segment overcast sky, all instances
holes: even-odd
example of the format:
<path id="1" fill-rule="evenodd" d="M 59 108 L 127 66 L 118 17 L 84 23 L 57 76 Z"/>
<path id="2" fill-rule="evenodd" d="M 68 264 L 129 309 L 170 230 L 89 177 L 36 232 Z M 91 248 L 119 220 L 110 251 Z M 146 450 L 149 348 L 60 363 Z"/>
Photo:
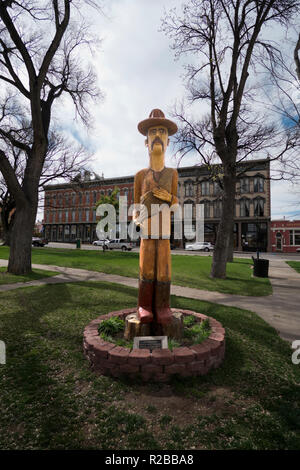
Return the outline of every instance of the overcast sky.
<path id="1" fill-rule="evenodd" d="M 105 177 L 110 177 L 135 174 L 138 170 L 148 165 L 148 158 L 143 136 L 137 130 L 137 123 L 146 118 L 153 108 L 161 108 L 168 117 L 176 99 L 181 98 L 184 92 L 182 77 L 183 73 L 182 61 L 174 61 L 174 56 L 168 39 L 163 33 L 159 32 L 160 20 L 164 12 L 164 8 L 169 9 L 176 6 L 180 8 L 181 0 L 111 0 L 105 10 L 106 16 L 99 15 L 97 22 L 97 30 L 102 41 L 101 47 L 94 60 L 99 79 L 99 84 L 105 96 L 104 101 L 92 109 L 94 127 L 87 135 L 78 124 L 66 117 L 64 126 L 74 137 L 95 152 L 93 168 L 99 175 L 103 172 Z M 293 187 L 283 182 L 273 182 L 271 203 L 272 217 L 300 218 L 300 206 L 295 205 L 297 199 Z M 172 155 L 170 146 L 167 152 L 166 165 L 175 167 L 179 163 Z M 196 164 L 195 158 L 186 156 L 181 162 L 180 167 Z"/>

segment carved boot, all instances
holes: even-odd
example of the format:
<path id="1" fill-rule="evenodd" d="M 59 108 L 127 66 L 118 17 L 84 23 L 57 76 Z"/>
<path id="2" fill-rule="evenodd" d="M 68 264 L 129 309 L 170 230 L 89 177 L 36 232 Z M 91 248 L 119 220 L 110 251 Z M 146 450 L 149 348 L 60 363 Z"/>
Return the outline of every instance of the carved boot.
<path id="1" fill-rule="evenodd" d="M 150 280 L 139 280 L 139 284 L 138 307 L 138 317 L 141 323 L 148 323 L 152 322 L 153 318 L 152 307 L 153 293 L 153 289 L 154 283 Z"/>
<path id="2" fill-rule="evenodd" d="M 172 312 L 170 308 L 170 290 L 171 282 L 157 282 L 155 288 L 155 304 L 156 322 L 162 324 L 167 324 L 171 322 L 172 318 Z"/>

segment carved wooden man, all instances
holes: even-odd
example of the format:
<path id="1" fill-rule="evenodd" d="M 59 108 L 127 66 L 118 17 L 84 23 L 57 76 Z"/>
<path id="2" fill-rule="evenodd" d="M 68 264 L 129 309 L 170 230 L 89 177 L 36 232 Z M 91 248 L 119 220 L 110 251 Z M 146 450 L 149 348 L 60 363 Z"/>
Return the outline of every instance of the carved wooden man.
<path id="1" fill-rule="evenodd" d="M 169 136 L 177 133 L 177 124 L 165 118 L 164 113 L 158 109 L 154 109 L 150 114 L 149 118 L 142 121 L 138 124 L 138 130 L 147 137 L 145 142 L 149 153 L 149 167 L 138 172 L 135 177 L 134 188 L 134 204 L 143 204 L 143 208 L 136 212 L 134 216 L 135 221 L 141 228 L 140 265 L 138 306 L 138 315 L 141 323 L 149 323 L 153 321 L 162 324 L 170 323 L 172 316 L 170 306 L 171 265 L 170 244 L 170 213 L 169 208 L 165 206 L 166 210 L 158 211 L 158 205 L 165 204 L 171 206 L 178 203 L 177 195 L 178 175 L 175 169 L 165 167 L 165 152 L 169 142 Z"/>

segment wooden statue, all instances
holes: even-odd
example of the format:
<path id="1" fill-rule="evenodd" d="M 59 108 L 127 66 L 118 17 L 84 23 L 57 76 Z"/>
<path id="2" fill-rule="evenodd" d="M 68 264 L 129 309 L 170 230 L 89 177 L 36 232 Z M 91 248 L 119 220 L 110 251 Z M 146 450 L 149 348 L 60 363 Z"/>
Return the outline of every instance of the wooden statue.
<path id="1" fill-rule="evenodd" d="M 140 272 L 139 277 L 138 316 L 142 324 L 154 322 L 164 325 L 169 323 L 172 319 L 172 314 L 170 306 L 171 265 L 170 242 L 170 210 L 157 212 L 157 204 L 166 204 L 170 206 L 178 203 L 177 194 L 178 177 L 177 170 L 165 167 L 165 152 L 169 142 L 169 136 L 177 133 L 177 124 L 165 118 L 164 113 L 158 109 L 153 109 L 150 114 L 149 118 L 142 121 L 138 124 L 138 130 L 147 137 L 145 143 L 148 148 L 149 156 L 149 167 L 140 171 L 135 175 L 134 188 L 134 203 L 143 204 L 147 211 L 142 208 L 134 214 L 135 223 L 139 225 L 141 230 L 141 239 L 139 265 Z"/>

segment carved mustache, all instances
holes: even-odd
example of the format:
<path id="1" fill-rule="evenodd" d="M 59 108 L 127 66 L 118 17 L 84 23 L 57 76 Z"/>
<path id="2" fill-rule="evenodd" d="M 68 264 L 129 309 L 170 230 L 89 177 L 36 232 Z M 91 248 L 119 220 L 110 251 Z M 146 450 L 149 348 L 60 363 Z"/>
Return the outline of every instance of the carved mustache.
<path id="1" fill-rule="evenodd" d="M 153 150 L 153 148 L 156 143 L 160 143 L 161 144 L 163 149 L 164 149 L 164 144 L 162 140 L 157 136 L 156 136 L 151 145 L 151 150 Z"/>

